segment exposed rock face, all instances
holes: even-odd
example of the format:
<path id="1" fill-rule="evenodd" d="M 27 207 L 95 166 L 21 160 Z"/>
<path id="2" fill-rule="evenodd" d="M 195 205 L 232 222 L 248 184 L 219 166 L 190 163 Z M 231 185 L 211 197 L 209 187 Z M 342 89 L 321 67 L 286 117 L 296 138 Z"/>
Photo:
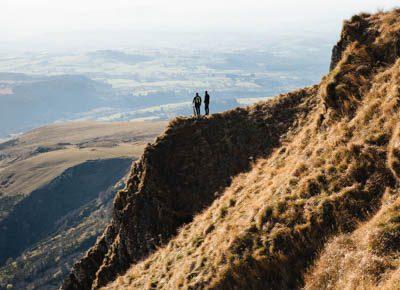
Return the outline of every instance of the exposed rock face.
<path id="1" fill-rule="evenodd" d="M 132 264 L 142 259 L 172 237 L 181 225 L 190 221 L 194 215 L 207 207 L 230 182 L 232 176 L 249 169 L 252 160 L 260 156 L 267 156 L 275 148 L 280 145 L 281 138 L 294 121 L 300 118 L 299 114 L 305 115 L 315 104 L 308 97 L 316 92 L 315 88 L 305 89 L 247 109 L 237 109 L 221 114 L 216 114 L 209 118 L 199 119 L 194 118 L 174 120 L 163 136 L 159 137 L 155 143 L 147 147 L 141 161 L 134 164 L 126 189 L 118 193 L 114 203 L 114 219 L 97 243 L 80 262 L 76 264 L 70 276 L 63 285 L 63 289 L 85 289 L 98 288 L 115 279 L 116 275 L 123 273 Z"/>

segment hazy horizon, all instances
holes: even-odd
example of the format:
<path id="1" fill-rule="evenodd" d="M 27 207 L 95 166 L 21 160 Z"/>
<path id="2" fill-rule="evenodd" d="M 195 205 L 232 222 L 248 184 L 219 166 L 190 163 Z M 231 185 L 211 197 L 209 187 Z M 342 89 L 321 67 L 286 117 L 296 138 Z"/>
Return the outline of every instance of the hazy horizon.
<path id="1" fill-rule="evenodd" d="M 134 1 L 121 0 L 109 1 L 100 1 L 88 0 L 84 2 L 75 0 L 63 1 L 38 0 L 33 2 L 28 0 L 5 0 L 1 6 L 0 13 L 0 48 L 1 52 L 34 51 L 85 50 L 129 47 L 137 48 L 148 47 L 217 47 L 221 45 L 230 46 L 236 43 L 240 45 L 251 45 L 261 38 L 268 40 L 278 36 L 307 34 L 337 40 L 343 20 L 358 12 L 375 12 L 379 9 L 391 9 L 398 5 L 398 1 L 389 0 L 381 1 L 372 0 L 362 1 L 324 1 L 310 0 L 299 2 L 292 0 L 283 0 L 278 2 L 249 0 L 229 1 L 186 1 L 174 0 L 166 2 L 159 0 L 146 1 L 142 0 Z"/>
<path id="2" fill-rule="evenodd" d="M 256 101 L 317 83 L 328 71 L 332 47 L 339 38 L 343 20 L 357 13 L 391 9 L 398 3 L 392 0 L 380 1 L 375 0 L 353 1 L 282 0 L 278 2 L 252 0 L 222 1 L 214 0 L 192 1 L 173 0 L 166 2 L 160 0 L 68 1 L 34 0 L 2 0 L 0 8 L 0 110 L 0 137 L 8 137 L 52 122 L 82 119 L 114 121 L 122 121 L 142 119 L 169 119 L 175 116 L 192 114 L 190 103 L 193 93 L 209 90 L 213 98 L 213 113 L 249 104 Z"/>

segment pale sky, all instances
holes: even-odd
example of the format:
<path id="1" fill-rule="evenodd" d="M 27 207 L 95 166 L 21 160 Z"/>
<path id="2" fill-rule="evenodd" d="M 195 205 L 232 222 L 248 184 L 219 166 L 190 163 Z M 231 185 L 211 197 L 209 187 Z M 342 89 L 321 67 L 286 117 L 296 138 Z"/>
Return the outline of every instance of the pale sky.
<path id="1" fill-rule="evenodd" d="M 399 0 L 278 0 L 274 1 L 252 0 L 201 0 L 197 1 L 189 0 L 0 0 L 0 43 L 28 43 L 33 40 L 45 43 L 51 42 L 53 37 L 72 36 L 76 41 L 92 36 L 97 32 L 107 38 L 120 32 L 133 31 L 139 33 L 150 33 L 154 32 L 163 33 L 197 32 L 206 33 L 218 31 L 227 31 L 235 33 L 297 33 L 303 30 L 314 31 L 318 33 L 337 33 L 340 29 L 342 20 L 362 11 L 374 12 L 380 9 L 390 9 L 400 5 Z"/>

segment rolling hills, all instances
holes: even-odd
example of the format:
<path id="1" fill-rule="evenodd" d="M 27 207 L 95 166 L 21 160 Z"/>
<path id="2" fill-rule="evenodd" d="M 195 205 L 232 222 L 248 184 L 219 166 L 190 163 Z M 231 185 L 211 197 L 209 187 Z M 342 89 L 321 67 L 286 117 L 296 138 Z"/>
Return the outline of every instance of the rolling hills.
<path id="1" fill-rule="evenodd" d="M 0 72 L 0 121 L 2 125 L 0 128 L 0 139 L 12 133 L 25 132 L 37 127 L 60 120 L 69 120 L 76 114 L 97 108 L 105 106 L 105 99 L 113 93 L 111 86 L 98 81 L 94 81 L 83 75 L 59 75 L 51 76 L 29 75 L 17 73 Z"/>
<path id="2" fill-rule="evenodd" d="M 0 289 L 10 288 L 19 289 L 57 289 L 73 263 L 91 246 L 110 220 L 110 211 L 115 192 L 123 187 L 123 180 L 133 161 L 141 155 L 146 144 L 152 140 L 166 124 L 162 122 L 130 122 L 120 123 L 72 122 L 51 125 L 30 131 L 13 140 L 0 144 L 0 153 L 2 157 L 0 161 Z"/>

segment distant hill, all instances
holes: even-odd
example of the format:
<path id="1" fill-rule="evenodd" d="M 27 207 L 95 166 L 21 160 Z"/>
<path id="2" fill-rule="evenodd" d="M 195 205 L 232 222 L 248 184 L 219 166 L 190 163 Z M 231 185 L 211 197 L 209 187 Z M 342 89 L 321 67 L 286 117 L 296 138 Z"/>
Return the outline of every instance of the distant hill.
<path id="1" fill-rule="evenodd" d="M 118 62 L 130 64 L 135 64 L 140 62 L 149 61 L 153 59 L 152 57 L 141 54 L 133 54 L 115 50 L 97 50 L 99 51 L 90 52 L 86 55 L 94 59 L 101 59 L 107 61 L 114 62 Z"/>
<path id="2" fill-rule="evenodd" d="M 385 13 L 357 15 L 346 21 L 339 41 L 333 50 L 330 72 L 317 85 L 282 95 L 246 108 L 240 108 L 203 118 L 177 118 L 170 123 L 164 134 L 146 148 L 142 157 L 132 168 L 126 187 L 118 193 L 114 201 L 113 219 L 96 243 L 75 266 L 61 289 L 229 289 L 400 289 L 400 195 L 399 191 L 400 165 L 400 121 L 399 117 L 400 91 L 400 9 Z"/>
<path id="3" fill-rule="evenodd" d="M 112 94 L 111 87 L 103 83 L 94 81 L 86 77 L 77 75 L 66 75 L 49 77 L 39 76 L 30 76 L 19 74 L 0 73 L 0 84 L 2 83 L 4 87 L 10 88 L 11 93 L 3 94 L 0 93 L 0 123 L 2 124 L 0 128 L 0 135 L 4 135 L 29 129 L 65 118 L 69 118 L 74 113 L 83 112 L 97 107 L 101 107 L 104 103 L 104 98 Z"/>
<path id="4" fill-rule="evenodd" d="M 112 50 L 50 52 L 12 53 L 0 53 L 0 140 L 5 140 L 16 134 L 57 121 L 84 120 L 98 120 L 127 121 L 145 118 L 168 120 L 176 116 L 193 114 L 191 102 L 196 91 L 203 95 L 206 89 L 211 93 L 211 110 L 214 114 L 243 105 L 236 100 L 273 96 L 277 94 L 315 83 L 328 70 L 331 38 L 324 35 L 313 37 L 306 33 L 303 35 L 273 37 L 246 48 L 239 42 L 237 47 L 224 46 L 217 50 L 210 48 L 205 50 L 195 46 L 191 48 L 176 47 L 166 48 L 160 47 Z"/>
<path id="5" fill-rule="evenodd" d="M 142 154 L 144 146 L 153 139 L 165 126 L 165 122 L 134 122 L 126 123 L 72 122 L 43 127 L 28 132 L 13 140 L 0 144 L 0 290 L 13 286 L 13 289 L 57 289 L 75 261 L 81 257 L 87 249 L 95 243 L 97 237 L 104 229 L 111 218 L 111 205 L 116 191 L 124 186 L 124 179 L 133 161 Z"/>

